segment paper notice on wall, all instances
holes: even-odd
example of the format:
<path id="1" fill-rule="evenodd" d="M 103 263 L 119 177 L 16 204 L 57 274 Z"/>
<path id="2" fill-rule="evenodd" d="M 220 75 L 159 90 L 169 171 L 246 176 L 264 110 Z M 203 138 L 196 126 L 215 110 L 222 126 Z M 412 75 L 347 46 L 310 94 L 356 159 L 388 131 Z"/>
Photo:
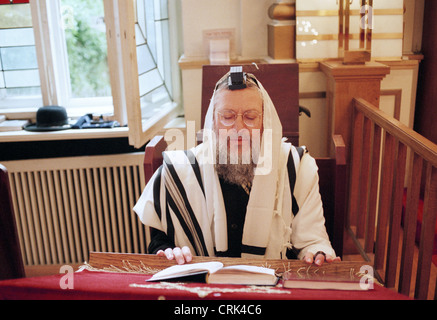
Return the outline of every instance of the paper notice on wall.
<path id="1" fill-rule="evenodd" d="M 215 40 L 210 40 L 210 50 L 209 54 L 210 64 L 215 65 L 229 64 L 230 62 L 230 44 L 228 39 L 217 39 L 219 40 L 213 39 Z"/>
<path id="2" fill-rule="evenodd" d="M 216 29 L 212 30 L 203 30 L 203 40 L 205 56 L 206 57 L 210 58 L 211 48 L 211 42 L 215 50 L 221 47 L 226 46 L 225 41 L 218 41 L 221 40 L 227 40 L 229 48 L 228 52 L 229 54 L 229 60 L 235 59 L 236 55 L 235 48 L 235 29 Z"/>

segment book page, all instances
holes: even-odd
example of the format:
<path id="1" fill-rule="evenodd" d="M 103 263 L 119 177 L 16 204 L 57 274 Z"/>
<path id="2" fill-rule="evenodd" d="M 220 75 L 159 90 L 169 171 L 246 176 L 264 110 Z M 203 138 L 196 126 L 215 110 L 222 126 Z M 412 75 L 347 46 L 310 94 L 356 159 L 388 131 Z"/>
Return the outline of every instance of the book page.
<path id="1" fill-rule="evenodd" d="M 217 272 L 224 273 L 231 273 L 242 272 L 270 274 L 274 276 L 276 272 L 272 269 L 267 268 L 263 267 L 254 266 L 246 265 L 236 265 L 232 266 L 225 267 L 217 271 Z"/>
<path id="2" fill-rule="evenodd" d="M 216 271 L 215 273 L 211 273 L 207 278 L 207 283 L 224 284 L 247 285 L 276 285 L 278 278 L 275 273 L 275 270 L 267 268 L 247 265 L 232 265 L 234 266 L 229 266 Z"/>
<path id="3" fill-rule="evenodd" d="M 199 263 L 179 265 L 175 265 L 165 269 L 157 273 L 151 278 L 146 281 L 155 281 L 175 278 L 202 273 L 206 272 L 211 273 L 215 272 L 220 269 L 223 268 L 223 264 L 220 262 L 207 262 L 203 263 Z"/>

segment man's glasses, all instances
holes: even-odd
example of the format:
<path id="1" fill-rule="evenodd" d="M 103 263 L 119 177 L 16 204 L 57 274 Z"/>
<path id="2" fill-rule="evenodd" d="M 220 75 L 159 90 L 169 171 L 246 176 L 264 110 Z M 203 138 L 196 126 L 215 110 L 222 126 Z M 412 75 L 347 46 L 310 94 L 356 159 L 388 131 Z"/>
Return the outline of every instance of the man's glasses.
<path id="1" fill-rule="evenodd" d="M 233 126 L 235 123 L 238 116 L 242 116 L 243 121 L 246 126 L 249 127 L 253 127 L 258 125 L 260 120 L 260 116 L 263 114 L 254 110 L 250 110 L 245 112 L 242 114 L 236 113 L 235 111 L 231 110 L 225 110 L 221 112 L 216 112 L 218 113 L 220 117 L 219 118 L 220 122 L 225 126 Z"/>

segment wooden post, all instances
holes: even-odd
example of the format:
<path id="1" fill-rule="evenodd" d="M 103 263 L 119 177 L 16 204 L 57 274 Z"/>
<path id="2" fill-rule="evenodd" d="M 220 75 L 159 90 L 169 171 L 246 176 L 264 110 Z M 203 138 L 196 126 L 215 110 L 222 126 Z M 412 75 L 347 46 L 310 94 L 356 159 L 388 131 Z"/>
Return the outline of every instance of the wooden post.
<path id="1" fill-rule="evenodd" d="M 280 60 L 296 60 L 296 49 L 295 45 L 296 39 L 296 24 L 295 1 L 289 0 L 291 1 L 283 1 L 275 3 L 270 6 L 268 14 L 272 21 L 268 25 L 268 54 L 271 59 Z"/>
<path id="2" fill-rule="evenodd" d="M 390 72 L 389 66 L 374 62 L 369 62 L 363 65 L 346 65 L 341 61 L 327 61 L 320 64 L 321 69 L 327 77 L 327 98 L 330 118 L 329 121 L 329 131 L 328 138 L 335 134 L 342 134 L 346 145 L 346 156 L 349 163 L 351 141 L 352 119 L 352 102 L 353 98 L 362 98 L 379 108 L 381 80 Z"/>

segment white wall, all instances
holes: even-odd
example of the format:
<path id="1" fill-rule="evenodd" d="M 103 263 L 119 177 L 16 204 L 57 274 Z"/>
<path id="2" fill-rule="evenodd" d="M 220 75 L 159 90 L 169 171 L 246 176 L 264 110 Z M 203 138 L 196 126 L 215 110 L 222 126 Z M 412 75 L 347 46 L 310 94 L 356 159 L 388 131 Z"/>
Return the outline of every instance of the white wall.
<path id="1" fill-rule="evenodd" d="M 183 70 L 182 75 L 185 116 L 186 121 L 196 121 L 196 130 L 200 130 L 201 84 L 201 65 L 199 61 L 208 59 L 203 40 L 204 30 L 227 29 L 235 30 L 235 55 L 232 60 L 247 60 L 265 58 L 267 54 L 267 26 L 270 21 L 268 14 L 268 9 L 276 0 L 181 0 L 184 54 L 183 59 L 186 63 L 192 62 L 198 65 Z"/>
<path id="2" fill-rule="evenodd" d="M 196 130 L 200 130 L 201 86 L 202 73 L 201 68 L 203 62 L 208 63 L 204 49 L 203 38 L 203 30 L 222 29 L 235 29 L 235 60 L 258 60 L 267 57 L 267 26 L 270 21 L 268 14 L 268 8 L 276 1 L 272 0 L 181 0 L 182 15 L 184 56 L 182 60 L 186 63 L 182 68 L 183 95 L 186 121 L 196 121 Z M 300 116 L 300 143 L 307 146 L 314 156 L 326 156 L 330 154 L 326 143 L 328 130 L 328 108 L 326 99 L 318 95 L 326 91 L 326 77 L 317 67 L 308 71 L 300 72 L 300 93 L 315 94 L 315 98 L 301 99 L 300 103 L 310 109 L 313 117 Z M 392 68 L 391 74 L 382 81 L 382 90 L 393 89 L 402 90 L 401 119 L 406 125 L 411 126 L 414 120 L 415 99 L 417 80 L 417 66 L 406 61 L 401 61 Z M 393 97 L 386 96 L 381 98 L 381 108 L 392 114 L 394 102 Z M 410 19 L 410 15 L 421 16 L 410 10 L 406 15 L 407 26 L 416 25 L 419 18 Z M 411 53 L 416 47 L 412 43 L 415 39 L 411 39 L 406 46 Z M 416 0 L 405 0 L 407 9 L 415 8 L 419 10 L 410 3 Z M 407 30 L 408 38 L 415 38 L 413 34 Z M 298 0 L 298 3 L 303 3 L 307 0 Z M 398 5 L 400 0 L 392 0 Z"/>
<path id="3" fill-rule="evenodd" d="M 267 56 L 267 25 L 271 19 L 268 16 L 268 9 L 275 0 L 182 0 L 183 33 L 184 39 L 184 50 L 185 58 L 206 58 L 204 50 L 203 35 L 203 30 L 226 29 L 235 29 L 235 50 L 238 58 L 257 58 Z"/>

